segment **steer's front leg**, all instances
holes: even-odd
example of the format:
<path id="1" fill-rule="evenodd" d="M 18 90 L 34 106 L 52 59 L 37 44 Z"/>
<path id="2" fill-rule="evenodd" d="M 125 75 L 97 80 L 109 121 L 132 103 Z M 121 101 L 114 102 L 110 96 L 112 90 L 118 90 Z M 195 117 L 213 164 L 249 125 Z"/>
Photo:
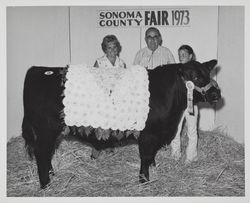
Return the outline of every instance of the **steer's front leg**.
<path id="1" fill-rule="evenodd" d="M 149 160 L 144 158 L 141 158 L 141 165 L 139 177 L 139 182 L 142 183 L 149 181 L 149 167 L 150 163 L 149 165 Z"/>
<path id="2" fill-rule="evenodd" d="M 141 160 L 141 165 L 140 170 L 139 181 L 142 183 L 149 181 L 149 166 L 151 165 L 155 165 L 155 156 L 160 145 L 159 145 L 157 137 L 151 134 L 147 134 L 141 133 L 138 141 L 139 147 L 140 156 Z"/>

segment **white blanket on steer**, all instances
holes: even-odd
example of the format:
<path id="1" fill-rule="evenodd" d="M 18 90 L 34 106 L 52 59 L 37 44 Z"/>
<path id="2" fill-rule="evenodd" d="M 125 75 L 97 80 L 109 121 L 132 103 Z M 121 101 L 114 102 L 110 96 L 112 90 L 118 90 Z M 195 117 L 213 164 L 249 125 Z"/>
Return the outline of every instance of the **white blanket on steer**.
<path id="1" fill-rule="evenodd" d="M 148 84 L 149 84 L 147 72 L 142 66 L 133 66 L 126 69 L 116 68 L 108 68 L 110 69 L 89 67 L 82 65 L 70 65 L 66 74 L 66 79 L 64 94 L 65 96 L 63 100 L 65 117 L 64 118 L 66 125 L 70 126 L 74 125 L 78 127 L 83 126 L 91 126 L 95 128 L 100 127 L 104 129 L 121 130 L 142 130 L 145 126 L 145 124 L 149 110 L 149 98 L 150 94 L 148 90 Z"/>

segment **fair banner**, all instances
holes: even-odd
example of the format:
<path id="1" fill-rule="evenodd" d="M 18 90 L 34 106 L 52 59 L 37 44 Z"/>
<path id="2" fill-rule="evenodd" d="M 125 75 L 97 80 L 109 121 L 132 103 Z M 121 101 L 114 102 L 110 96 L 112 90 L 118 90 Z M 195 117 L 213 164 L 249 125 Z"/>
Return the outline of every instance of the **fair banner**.
<path id="1" fill-rule="evenodd" d="M 173 27 L 174 26 L 183 27 L 190 26 L 191 22 L 191 13 L 190 9 L 184 8 L 173 9 L 156 9 L 150 10 L 152 9 L 142 10 L 131 10 L 127 9 L 121 10 L 97 10 L 97 27 L 103 28 L 116 27 L 130 27 L 153 26 L 169 26 Z"/>

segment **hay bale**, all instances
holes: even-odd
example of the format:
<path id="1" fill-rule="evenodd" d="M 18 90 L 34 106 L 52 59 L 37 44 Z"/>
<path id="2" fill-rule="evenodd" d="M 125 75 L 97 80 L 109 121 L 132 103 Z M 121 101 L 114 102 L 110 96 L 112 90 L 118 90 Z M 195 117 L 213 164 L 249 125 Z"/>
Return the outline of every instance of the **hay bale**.
<path id="1" fill-rule="evenodd" d="M 186 136 L 182 135 L 182 157 L 178 162 L 171 158 L 170 153 L 170 147 L 163 148 L 157 153 L 156 158 L 157 167 L 150 167 L 150 181 L 143 184 L 139 184 L 138 179 L 140 164 L 139 154 L 137 145 L 133 144 L 115 148 L 115 153 L 113 154 L 102 152 L 96 161 L 90 158 L 92 148 L 77 141 L 62 141 L 52 160 L 52 164 L 56 173 L 51 179 L 51 185 L 46 189 L 42 191 L 39 187 L 39 183 L 35 161 L 30 161 L 27 156 L 24 147 L 24 141 L 21 137 L 17 137 L 10 140 L 7 145 L 7 197 L 32 196 L 50 196 L 71 197 L 76 196 L 83 197 L 112 196 L 245 196 L 245 190 L 244 146 L 238 143 L 223 133 L 219 128 L 213 131 L 200 132 L 198 151 L 199 160 L 185 166 L 184 161 L 185 155 L 183 153 L 187 144 L 187 140 Z"/>

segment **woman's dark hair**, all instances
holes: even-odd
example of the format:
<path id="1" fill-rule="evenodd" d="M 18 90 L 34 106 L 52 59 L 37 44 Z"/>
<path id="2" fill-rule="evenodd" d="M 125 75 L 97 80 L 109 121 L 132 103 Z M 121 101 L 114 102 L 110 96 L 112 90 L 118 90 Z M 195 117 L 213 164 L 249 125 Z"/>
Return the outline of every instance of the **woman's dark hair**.
<path id="1" fill-rule="evenodd" d="M 120 44 L 120 43 L 115 35 L 108 35 L 104 37 L 101 45 L 103 52 L 106 53 L 107 44 L 111 42 L 114 42 L 118 49 L 118 56 L 120 53 L 122 48 Z"/>
<path id="2" fill-rule="evenodd" d="M 196 60 L 196 56 L 191 46 L 187 45 L 183 45 L 179 47 L 178 52 L 181 50 L 185 50 L 190 54 L 192 54 L 192 56 L 191 60 Z"/>

